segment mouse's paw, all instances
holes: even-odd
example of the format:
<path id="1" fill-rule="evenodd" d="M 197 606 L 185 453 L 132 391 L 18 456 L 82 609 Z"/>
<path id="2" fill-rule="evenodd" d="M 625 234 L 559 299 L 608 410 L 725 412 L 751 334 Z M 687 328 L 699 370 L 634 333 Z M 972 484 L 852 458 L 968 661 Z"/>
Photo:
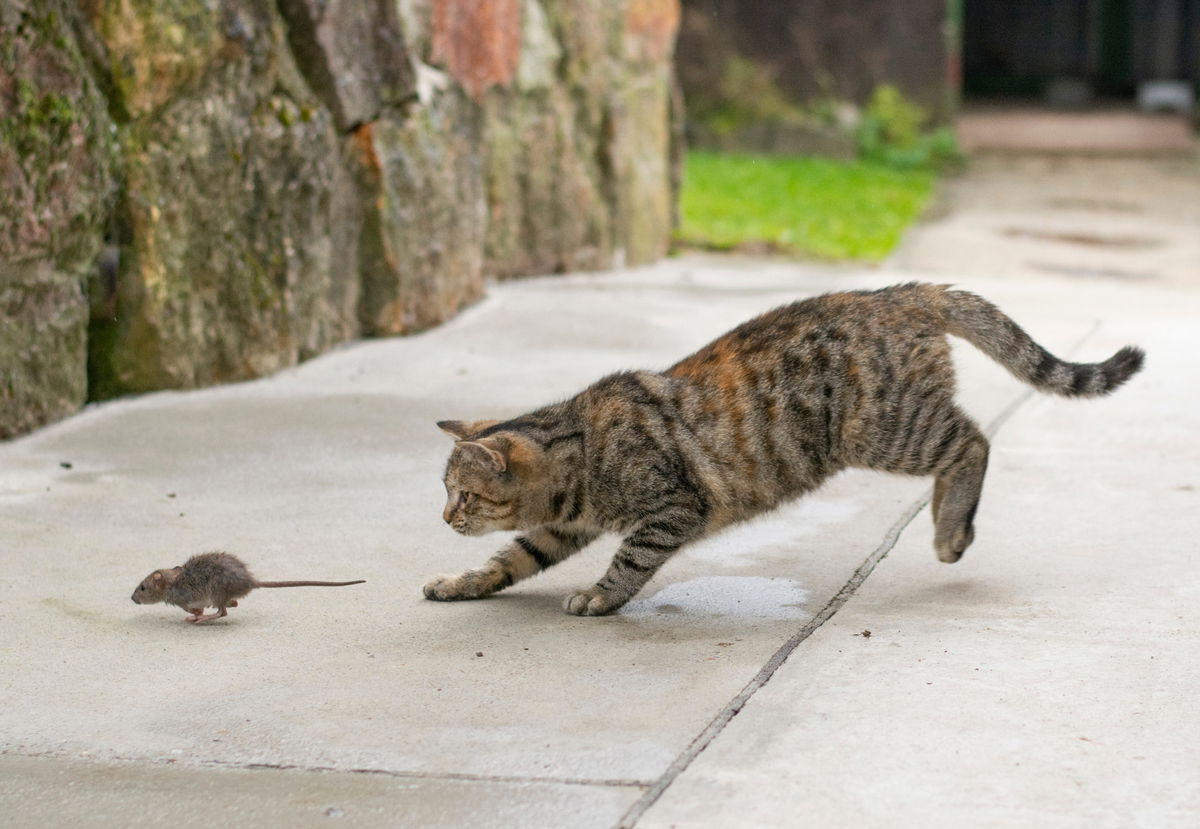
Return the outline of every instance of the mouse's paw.
<path id="1" fill-rule="evenodd" d="M 228 615 L 225 607 L 220 607 L 216 613 L 200 615 L 200 616 L 193 618 L 190 617 L 187 619 L 195 624 L 199 624 L 222 618 Z"/>
<path id="2" fill-rule="evenodd" d="M 587 589 L 578 591 L 565 599 L 563 603 L 564 610 L 569 614 L 581 616 L 596 616 L 608 614 L 619 608 L 627 601 L 627 597 L 613 591 L 604 589 L 597 585 Z"/>
<path id="3" fill-rule="evenodd" d="M 491 574 L 485 571 L 468 571 L 458 575 L 445 575 L 436 577 L 424 585 L 423 592 L 427 599 L 439 601 L 450 601 L 482 598 L 496 591 L 495 579 L 489 578 Z"/>

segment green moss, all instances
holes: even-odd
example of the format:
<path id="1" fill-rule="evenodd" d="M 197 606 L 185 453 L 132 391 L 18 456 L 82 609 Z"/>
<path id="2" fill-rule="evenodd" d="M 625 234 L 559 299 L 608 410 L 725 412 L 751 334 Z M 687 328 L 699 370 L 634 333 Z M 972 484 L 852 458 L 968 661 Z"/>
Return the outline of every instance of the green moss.
<path id="1" fill-rule="evenodd" d="M 297 122 L 297 115 L 289 104 L 281 101 L 276 104 L 275 113 L 279 123 L 286 127 L 290 127 Z"/>
<path id="2" fill-rule="evenodd" d="M 107 48 L 113 88 L 119 99 L 114 105 L 135 116 L 147 114 L 169 100 L 174 90 L 200 76 L 218 55 L 223 44 L 220 6 L 205 0 L 130 0 L 120 3 L 95 3 L 91 22 Z"/>
<path id="3" fill-rule="evenodd" d="M 16 108 L 15 117 L 4 120 L 3 135 L 5 143 L 14 148 L 20 156 L 47 155 L 63 145 L 69 137 L 70 129 L 78 119 L 70 98 L 54 92 L 41 93 L 31 82 L 23 78 L 18 78 L 15 85 Z"/>

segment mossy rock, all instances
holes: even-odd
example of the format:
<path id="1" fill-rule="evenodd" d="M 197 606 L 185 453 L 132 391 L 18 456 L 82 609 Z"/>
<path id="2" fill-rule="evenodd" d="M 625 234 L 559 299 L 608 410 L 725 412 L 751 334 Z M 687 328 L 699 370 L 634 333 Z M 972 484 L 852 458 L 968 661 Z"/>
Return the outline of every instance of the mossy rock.
<path id="1" fill-rule="evenodd" d="M 272 72 L 259 72 L 259 56 L 249 53 L 214 64 L 191 94 L 171 100 L 152 115 L 135 120 L 122 134 L 126 189 L 120 221 L 123 240 L 117 290 L 117 332 L 96 345 L 109 351 L 93 355 L 93 370 L 107 379 L 105 393 L 197 386 L 261 376 L 325 350 L 336 343 L 357 335 L 355 271 L 334 266 L 353 262 L 354 233 L 332 233 L 331 226 L 350 220 L 338 212 L 356 201 L 330 114 L 307 90 L 291 62 L 279 27 L 263 25 L 255 48 L 271 55 Z"/>
<path id="2" fill-rule="evenodd" d="M 362 289 L 359 311 L 363 333 L 376 336 L 412 333 L 443 322 L 465 305 L 482 297 L 483 240 L 487 220 L 483 186 L 483 167 L 478 153 L 480 124 L 478 109 L 457 90 L 447 89 L 426 105 L 404 113 L 389 113 L 354 137 L 363 196 L 364 229 L 359 248 Z"/>
<path id="3" fill-rule="evenodd" d="M 0 335 L 0 438 L 12 436 L 73 412 L 86 399 L 85 356 L 88 306 L 83 287 L 87 274 L 100 250 L 114 199 L 118 168 L 112 124 L 103 98 L 73 38 L 73 4 L 44 0 L 5 8 L 0 18 L 0 191 L 0 223 L 7 231 L 0 235 L 0 305 L 4 321 Z"/>
<path id="4" fill-rule="evenodd" d="M 581 132 L 575 101 L 560 87 L 536 97 L 497 92 L 491 96 L 486 113 L 485 138 L 489 215 L 486 252 L 488 272 L 499 277 L 609 267 L 613 251 L 612 211 L 607 171 L 600 157 L 603 141 L 597 130 Z"/>

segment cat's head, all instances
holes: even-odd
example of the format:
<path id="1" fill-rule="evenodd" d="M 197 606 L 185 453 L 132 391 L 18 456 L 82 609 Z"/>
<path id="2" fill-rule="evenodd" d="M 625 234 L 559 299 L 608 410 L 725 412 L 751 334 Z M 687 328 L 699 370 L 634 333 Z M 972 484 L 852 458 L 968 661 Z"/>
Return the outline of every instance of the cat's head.
<path id="1" fill-rule="evenodd" d="M 442 517 L 456 532 L 472 536 L 500 530 L 511 531 L 530 529 L 549 521 L 548 507 L 546 457 L 541 447 L 520 434 L 502 429 L 479 437 L 499 421 L 440 421 L 437 426 L 456 440 L 447 465 L 444 480 L 448 498 Z"/>

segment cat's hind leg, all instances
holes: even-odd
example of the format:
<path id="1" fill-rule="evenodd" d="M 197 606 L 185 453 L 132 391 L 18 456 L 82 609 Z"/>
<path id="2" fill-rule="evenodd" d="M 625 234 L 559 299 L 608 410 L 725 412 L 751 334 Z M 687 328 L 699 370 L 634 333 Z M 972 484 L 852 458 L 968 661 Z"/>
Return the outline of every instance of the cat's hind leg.
<path id="1" fill-rule="evenodd" d="M 973 522 L 976 512 L 988 463 L 989 448 L 988 441 L 971 420 L 962 414 L 956 439 L 944 456 L 944 465 L 937 469 L 932 502 L 932 511 L 935 528 L 934 548 L 940 561 L 950 563 L 957 562 L 974 539 Z"/>
<path id="2" fill-rule="evenodd" d="M 439 601 L 448 601 L 483 598 L 544 570 L 582 549 L 599 535 L 596 531 L 549 525 L 516 537 L 508 545 L 493 556 L 483 567 L 466 571 L 457 575 L 438 576 L 425 584 L 423 591 L 426 598 Z"/>
<path id="3" fill-rule="evenodd" d="M 957 562 L 974 538 L 973 521 L 978 504 L 987 467 L 989 447 L 987 440 L 975 422 L 955 404 L 949 394 L 934 395 L 907 401 L 908 421 L 906 428 L 893 430 L 891 437 L 864 466 L 889 472 L 921 476 L 936 475 L 931 506 L 935 530 L 934 545 L 939 560 L 949 563 Z"/>

